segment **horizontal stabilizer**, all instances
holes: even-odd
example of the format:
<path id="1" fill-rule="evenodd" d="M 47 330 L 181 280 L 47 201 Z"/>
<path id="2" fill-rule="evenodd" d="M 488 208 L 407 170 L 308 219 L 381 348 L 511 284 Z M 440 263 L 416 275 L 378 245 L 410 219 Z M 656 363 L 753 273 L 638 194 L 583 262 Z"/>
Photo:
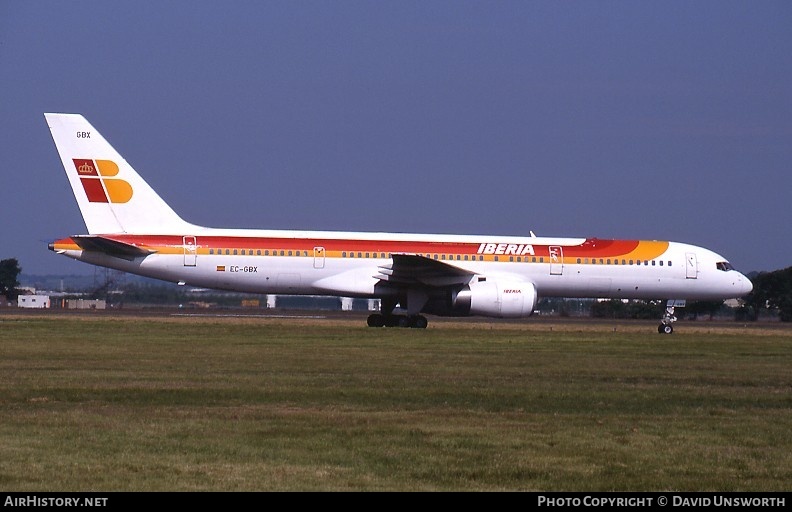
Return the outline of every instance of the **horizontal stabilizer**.
<path id="1" fill-rule="evenodd" d="M 82 250 L 99 252 L 124 259 L 132 260 L 138 257 L 144 257 L 157 251 L 155 251 L 102 236 L 82 235 L 70 237 Z"/>

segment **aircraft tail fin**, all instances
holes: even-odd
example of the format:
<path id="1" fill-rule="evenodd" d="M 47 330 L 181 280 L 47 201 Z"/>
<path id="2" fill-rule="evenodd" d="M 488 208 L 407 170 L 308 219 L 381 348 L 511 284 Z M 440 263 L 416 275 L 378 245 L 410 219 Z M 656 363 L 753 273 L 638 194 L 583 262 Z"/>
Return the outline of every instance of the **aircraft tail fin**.
<path id="1" fill-rule="evenodd" d="M 81 114 L 45 113 L 46 120 L 89 233 L 94 234 L 128 233 L 135 234 L 143 233 L 159 234 L 193 231 L 195 227 L 181 219 L 132 167 Z"/>

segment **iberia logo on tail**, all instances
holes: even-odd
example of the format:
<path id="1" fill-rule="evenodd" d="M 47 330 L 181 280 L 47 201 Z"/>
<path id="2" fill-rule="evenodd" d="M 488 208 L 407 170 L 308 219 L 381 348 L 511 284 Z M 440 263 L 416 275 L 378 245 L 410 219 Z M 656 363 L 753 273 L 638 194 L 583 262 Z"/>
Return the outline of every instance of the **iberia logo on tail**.
<path id="1" fill-rule="evenodd" d="M 119 171 L 118 165 L 114 162 L 109 160 L 73 159 L 74 164 L 88 199 L 91 203 L 127 203 L 133 195 L 132 187 L 127 181 L 112 177 L 117 175 Z"/>

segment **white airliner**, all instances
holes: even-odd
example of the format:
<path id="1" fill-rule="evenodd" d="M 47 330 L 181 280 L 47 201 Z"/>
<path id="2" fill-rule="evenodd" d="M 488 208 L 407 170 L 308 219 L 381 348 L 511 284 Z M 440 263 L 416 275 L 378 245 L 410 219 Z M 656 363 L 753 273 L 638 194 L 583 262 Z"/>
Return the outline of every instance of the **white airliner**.
<path id="1" fill-rule="evenodd" d="M 49 249 L 80 261 L 181 284 L 253 293 L 381 298 L 381 312 L 368 317 L 368 326 L 427 327 L 427 320 L 421 313 L 449 316 L 530 317 L 540 297 L 670 299 L 658 331 L 671 334 L 675 306 L 684 305 L 684 300 L 718 300 L 740 297 L 750 292 L 753 284 L 721 256 L 702 247 L 669 241 L 607 240 L 592 238 L 570 238 L 483 236 L 229 229 L 206 228 L 183 221 L 120 155 L 80 114 L 44 114 L 89 234 L 72 236 L 50 243 Z M 397 304 L 404 314 L 394 314 Z"/>

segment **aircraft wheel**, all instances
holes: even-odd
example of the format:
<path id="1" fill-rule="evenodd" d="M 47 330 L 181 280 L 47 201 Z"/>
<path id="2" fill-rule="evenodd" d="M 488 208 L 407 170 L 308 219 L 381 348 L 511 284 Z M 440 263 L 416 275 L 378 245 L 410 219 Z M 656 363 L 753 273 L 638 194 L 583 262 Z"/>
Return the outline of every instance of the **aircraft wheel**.
<path id="1" fill-rule="evenodd" d="M 399 316 L 397 315 L 386 315 L 388 316 L 384 316 L 383 321 L 385 327 L 395 327 L 400 324 L 399 323 Z"/>
<path id="2" fill-rule="evenodd" d="M 398 318 L 396 326 L 404 328 L 411 327 L 411 322 L 412 324 L 410 317 L 405 316 L 403 315 L 399 315 Z"/>
<path id="3" fill-rule="evenodd" d="M 367 319 L 367 325 L 370 327 L 383 327 L 385 323 L 383 315 L 379 314 L 371 314 Z"/>
<path id="4" fill-rule="evenodd" d="M 663 334 L 672 334 L 673 332 L 673 326 L 670 324 L 660 324 L 658 327 L 658 333 Z"/>
<path id="5" fill-rule="evenodd" d="M 428 320 L 423 316 L 421 315 L 417 315 L 411 319 L 411 327 L 416 328 L 423 329 L 427 328 L 428 324 Z"/>

